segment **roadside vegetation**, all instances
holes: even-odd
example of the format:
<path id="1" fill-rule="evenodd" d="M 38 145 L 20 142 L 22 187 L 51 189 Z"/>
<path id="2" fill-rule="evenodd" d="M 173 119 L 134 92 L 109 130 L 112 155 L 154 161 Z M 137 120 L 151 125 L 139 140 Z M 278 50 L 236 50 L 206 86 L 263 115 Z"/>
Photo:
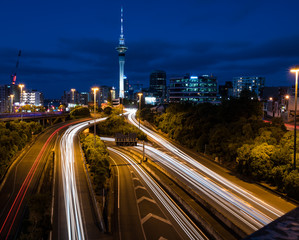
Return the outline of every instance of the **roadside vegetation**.
<path id="1" fill-rule="evenodd" d="M 97 133 L 101 135 L 108 136 L 113 136 L 113 138 L 116 133 L 128 134 L 129 133 L 136 133 L 139 140 L 147 140 L 147 136 L 140 130 L 136 127 L 130 124 L 126 121 L 124 117 L 115 114 L 111 114 L 107 119 L 107 120 L 100 122 L 97 125 Z"/>
<path id="2" fill-rule="evenodd" d="M 41 132 L 43 128 L 39 123 L 33 122 L 28 123 L 23 121 L 21 122 L 12 122 L 0 123 L 0 178 L 1 180 L 10 164 L 12 159 L 16 156 L 16 153 L 23 149 L 26 144 L 30 142 L 33 136 Z"/>
<path id="3" fill-rule="evenodd" d="M 293 171 L 293 153 L 294 149 L 293 136 L 293 132 L 288 132 L 285 127 L 281 119 L 273 119 L 272 123 L 265 123 L 262 119 L 262 107 L 260 102 L 252 99 L 244 92 L 239 99 L 233 99 L 228 101 L 224 101 L 221 105 L 216 106 L 208 103 L 195 105 L 187 104 L 173 104 L 168 107 L 165 113 L 161 114 L 152 114 L 149 108 L 143 108 L 140 112 L 141 119 L 146 120 L 153 124 L 157 129 L 166 134 L 170 138 L 189 148 L 201 153 L 207 154 L 222 164 L 232 169 L 241 177 L 245 177 L 254 181 L 265 182 L 274 186 L 277 190 L 287 194 L 289 196 L 299 200 L 299 177 L 298 168 Z M 297 138 L 297 146 L 299 141 Z"/>
<path id="4" fill-rule="evenodd" d="M 107 149 L 105 145 L 97 135 L 96 138 L 96 145 L 94 145 L 94 134 L 87 134 L 87 135 L 82 133 L 80 136 L 81 141 L 81 145 L 84 152 L 87 165 L 91 174 L 91 178 L 95 187 L 96 194 L 101 194 L 103 188 L 105 188 L 107 180 L 110 176 L 110 171 L 109 154 Z"/>
<path id="5" fill-rule="evenodd" d="M 77 107 L 71 111 L 70 114 L 70 118 L 73 119 L 88 117 L 90 117 L 90 112 L 88 108 L 86 107 Z"/>
<path id="6" fill-rule="evenodd" d="M 25 212 L 20 235 L 18 239 L 20 240 L 31 239 L 31 240 L 48 239 L 51 229 L 52 231 L 51 216 L 52 188 L 53 181 L 54 165 L 54 150 L 49 155 L 38 186 L 36 192 L 31 197 L 28 204 L 27 208 Z"/>

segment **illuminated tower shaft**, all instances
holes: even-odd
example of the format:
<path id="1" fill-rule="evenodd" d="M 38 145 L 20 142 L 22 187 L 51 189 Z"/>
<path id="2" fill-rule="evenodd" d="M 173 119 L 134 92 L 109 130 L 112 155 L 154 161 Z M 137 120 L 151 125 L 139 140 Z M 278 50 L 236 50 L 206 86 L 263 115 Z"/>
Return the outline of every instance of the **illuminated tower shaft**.
<path id="1" fill-rule="evenodd" d="M 121 8 L 121 32 L 119 40 L 119 44 L 116 48 L 119 54 L 119 96 L 120 98 L 124 98 L 124 72 L 125 56 L 125 52 L 126 52 L 128 48 L 125 45 L 123 30 L 123 8 Z"/>

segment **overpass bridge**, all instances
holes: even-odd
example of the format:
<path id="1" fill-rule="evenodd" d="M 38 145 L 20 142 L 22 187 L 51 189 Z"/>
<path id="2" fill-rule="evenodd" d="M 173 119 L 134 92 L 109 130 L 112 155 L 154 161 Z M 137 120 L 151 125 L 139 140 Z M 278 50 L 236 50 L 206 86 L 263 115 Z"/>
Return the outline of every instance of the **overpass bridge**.
<path id="1" fill-rule="evenodd" d="M 0 122 L 19 121 L 34 121 L 38 122 L 45 127 L 45 126 L 52 125 L 56 122 L 59 121 L 65 122 L 68 116 L 69 116 L 69 112 L 32 112 L 28 113 L 1 113 L 0 116 Z"/>

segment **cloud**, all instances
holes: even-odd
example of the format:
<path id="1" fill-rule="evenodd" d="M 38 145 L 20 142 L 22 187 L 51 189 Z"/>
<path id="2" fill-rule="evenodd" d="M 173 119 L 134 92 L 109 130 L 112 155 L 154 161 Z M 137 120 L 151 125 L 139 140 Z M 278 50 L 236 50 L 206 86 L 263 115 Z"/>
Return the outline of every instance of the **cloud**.
<path id="1" fill-rule="evenodd" d="M 247 41 L 229 41 L 225 42 L 215 41 L 209 41 L 195 42 L 187 44 L 169 43 L 163 40 L 135 42 L 128 45 L 129 49 L 126 55 L 125 73 L 131 82 L 139 82 L 148 85 L 150 72 L 158 69 L 165 70 L 168 76 L 175 75 L 182 75 L 186 73 L 199 74 L 207 74 L 212 73 L 218 76 L 219 81 L 230 80 L 235 76 L 242 75 L 253 75 L 272 76 L 276 73 L 281 78 L 289 66 L 296 64 L 299 54 L 299 50 L 296 46 L 299 40 L 299 36 L 280 38 L 258 44 L 253 44 Z M 55 51 L 36 51 L 24 49 L 20 60 L 19 79 L 38 89 L 44 89 L 49 92 L 53 91 L 56 95 L 62 95 L 63 91 L 74 86 L 80 91 L 86 91 L 93 85 L 99 85 L 118 86 L 118 57 L 114 43 L 95 38 L 89 38 L 76 40 L 64 38 L 60 40 Z M 0 73 L 1 83 L 5 84 L 4 80 L 9 80 L 10 74 L 14 71 L 18 50 L 2 48 L 0 52 Z"/>

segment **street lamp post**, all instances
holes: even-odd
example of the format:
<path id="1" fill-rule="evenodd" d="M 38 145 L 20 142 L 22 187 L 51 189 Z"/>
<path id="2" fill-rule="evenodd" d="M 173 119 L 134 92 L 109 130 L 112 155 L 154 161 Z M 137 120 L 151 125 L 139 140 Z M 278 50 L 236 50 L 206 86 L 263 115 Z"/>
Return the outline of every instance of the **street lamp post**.
<path id="1" fill-rule="evenodd" d="M 140 128 L 140 119 L 141 105 L 141 98 L 143 94 L 144 93 L 138 93 L 139 99 L 139 130 Z"/>
<path id="2" fill-rule="evenodd" d="M 286 102 L 286 111 L 288 111 L 288 107 L 289 95 L 287 95 L 285 96 Z"/>
<path id="3" fill-rule="evenodd" d="M 21 112 L 21 121 L 23 121 L 23 112 L 22 108 L 23 96 L 23 87 L 25 87 L 25 85 L 23 84 L 19 84 L 19 86 L 21 90 L 20 98 Z"/>
<path id="4" fill-rule="evenodd" d="M 293 68 L 295 69 L 291 69 L 291 72 L 296 74 L 295 81 L 295 106 L 294 123 L 294 161 L 293 165 L 295 171 L 296 169 L 296 124 L 297 108 L 297 97 L 298 81 L 298 76 L 299 68 Z"/>
<path id="5" fill-rule="evenodd" d="M 13 101 L 14 95 L 12 94 L 10 95 L 11 105 L 11 114 L 13 111 Z"/>
<path id="6" fill-rule="evenodd" d="M 72 95 L 72 100 L 73 104 L 75 104 L 74 93 L 76 90 L 75 89 L 71 89 Z"/>
<path id="7" fill-rule="evenodd" d="M 20 97 L 20 104 L 22 104 L 23 100 L 23 88 L 26 86 L 23 84 L 19 84 L 19 86 L 21 90 L 20 94 L 21 92 Z"/>
<path id="8" fill-rule="evenodd" d="M 94 93 L 93 92 L 94 96 L 94 148 L 96 148 L 96 91 L 100 90 L 98 89 L 100 88 L 95 87 L 93 88 L 92 89 L 92 90 Z"/>

